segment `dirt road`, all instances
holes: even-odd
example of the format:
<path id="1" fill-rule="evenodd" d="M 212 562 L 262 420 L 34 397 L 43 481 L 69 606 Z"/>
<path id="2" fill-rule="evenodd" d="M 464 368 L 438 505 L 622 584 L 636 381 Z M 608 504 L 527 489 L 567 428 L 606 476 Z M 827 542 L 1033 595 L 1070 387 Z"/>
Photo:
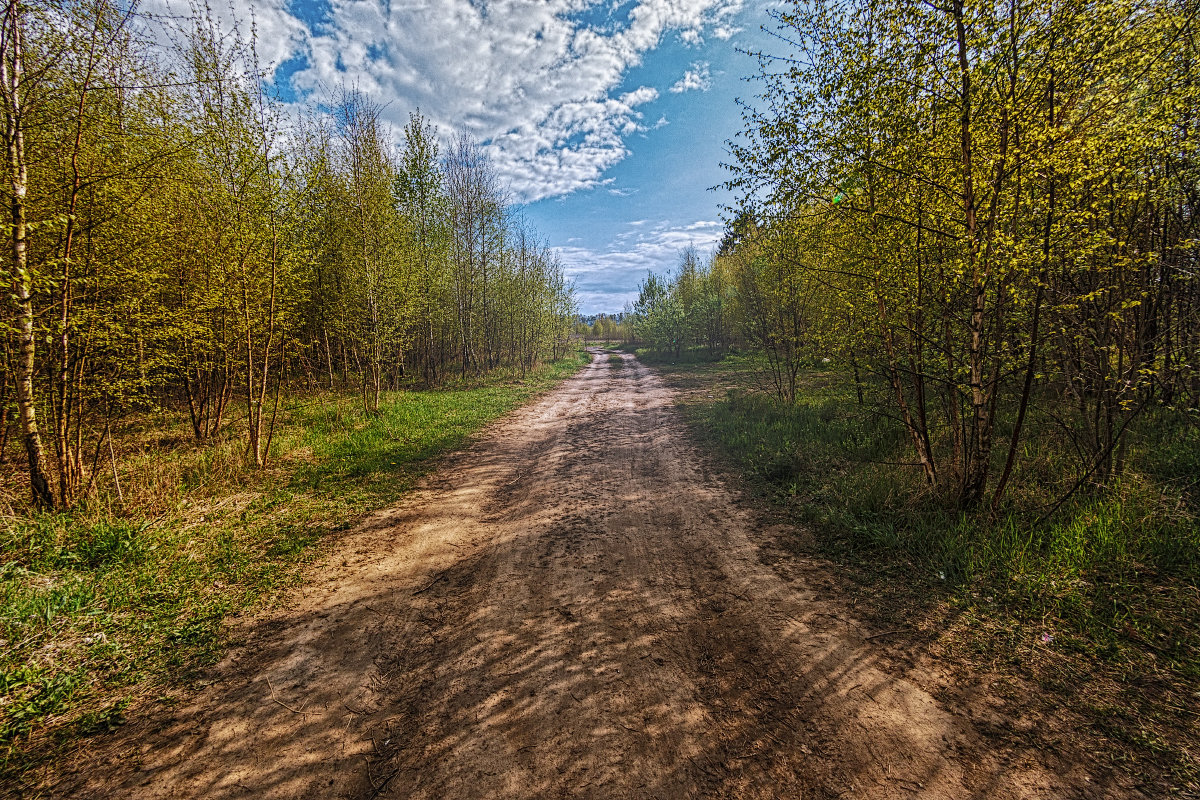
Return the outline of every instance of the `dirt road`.
<path id="1" fill-rule="evenodd" d="M 920 674 L 895 675 L 822 577 L 820 562 L 765 563 L 759 544 L 771 535 L 688 443 L 667 387 L 630 356 L 618 367 L 603 354 L 563 387 L 498 424 L 475 447 L 453 458 L 408 501 L 369 520 L 315 576 L 293 608 L 266 614 L 242 631 L 246 641 L 218 668 L 214 683 L 167 717 L 131 727 L 73 795 L 148 798 L 557 798 L 974 798 L 1106 796 L 1079 775 L 1057 778 L 1038 756 L 998 747 L 956 710 L 942 707 L 922 688 Z"/>

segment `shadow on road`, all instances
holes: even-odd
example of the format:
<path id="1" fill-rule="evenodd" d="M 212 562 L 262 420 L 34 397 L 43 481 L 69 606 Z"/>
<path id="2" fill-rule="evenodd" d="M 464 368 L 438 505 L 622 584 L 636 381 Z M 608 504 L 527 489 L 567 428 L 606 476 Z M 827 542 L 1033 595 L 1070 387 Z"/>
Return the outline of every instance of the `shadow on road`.
<path id="1" fill-rule="evenodd" d="M 477 445 L 450 460 L 413 498 L 358 529 L 313 579 L 294 608 L 265 615 L 237 632 L 243 643 L 215 670 L 214 683 L 174 712 L 156 711 L 117 735 L 69 794 L 82 797 L 621 798 L 972 798 L 1102 796 L 1069 789 L 1027 753 L 994 748 L 960 716 L 943 709 L 909 679 L 890 674 L 837 599 L 781 578 L 761 560 L 755 541 L 758 522 L 689 447 L 665 386 L 631 357 L 618 368 L 602 357 L 564 387 L 496 427 Z"/>

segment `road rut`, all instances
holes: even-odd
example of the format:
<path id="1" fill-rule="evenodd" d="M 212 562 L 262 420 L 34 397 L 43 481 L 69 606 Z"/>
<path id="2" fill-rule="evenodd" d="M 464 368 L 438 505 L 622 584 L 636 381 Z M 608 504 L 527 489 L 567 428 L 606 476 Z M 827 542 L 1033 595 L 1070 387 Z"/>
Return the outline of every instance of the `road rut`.
<path id="1" fill-rule="evenodd" d="M 892 670 L 821 575 L 827 565 L 798 558 L 786 575 L 761 555 L 765 526 L 690 443 L 667 386 L 629 355 L 616 364 L 602 353 L 573 380 L 494 426 L 471 448 L 451 458 L 401 505 L 376 515 L 349 536 L 291 607 L 266 613 L 242 630 L 245 639 L 216 670 L 212 684 L 176 710 L 121 734 L 107 756 L 72 793 L 81 796 L 212 798 L 389 797 L 412 798 L 978 798 L 1104 796 L 1070 786 L 1030 753 L 997 747 L 963 715 L 939 705 L 914 676 Z"/>

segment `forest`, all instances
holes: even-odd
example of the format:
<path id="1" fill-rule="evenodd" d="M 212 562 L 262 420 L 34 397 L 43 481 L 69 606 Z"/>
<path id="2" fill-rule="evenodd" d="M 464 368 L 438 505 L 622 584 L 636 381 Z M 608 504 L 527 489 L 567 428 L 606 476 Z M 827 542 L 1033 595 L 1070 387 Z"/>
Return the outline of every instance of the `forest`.
<path id="1" fill-rule="evenodd" d="M 9 508 L 69 509 L 122 491 L 112 438 L 123 422 L 158 408 L 184 413 L 197 444 L 238 430 L 248 463 L 263 468 L 268 460 L 281 401 L 300 390 L 356 387 L 367 410 L 378 411 L 382 391 L 511 369 L 523 374 L 565 354 L 575 302 L 559 261 L 519 217 L 484 148 L 468 136 L 439 133 L 415 110 L 402 133 L 387 129 L 379 106 L 355 86 L 332 87 L 329 100 L 299 113 L 269 93 L 270 76 L 258 59 L 254 29 L 223 21 L 204 5 L 179 19 L 139 14 L 135 3 L 50 1 L 6 3 L 0 40 L 8 218 L 5 251 L 11 299 L 3 305 L 3 358 L 0 362 L 0 457 L 11 466 L 0 501 Z"/>
<path id="2" fill-rule="evenodd" d="M 873 386 L 876 405 L 903 429 L 909 458 L 931 493 L 952 508 L 1001 510 L 1016 474 L 1044 455 L 1029 437 L 1031 420 L 1069 452 L 1070 486 L 1108 486 L 1125 474 L 1128 429 L 1146 417 L 1193 427 L 1200 402 L 1200 289 L 1196 269 L 1197 132 L 1194 9 L 1174 3 L 1018 3 L 933 5 L 868 1 L 820 3 L 773 17 L 783 56 L 759 55 L 761 95 L 745 106 L 745 132 L 731 147 L 729 187 L 740 194 L 725 238 L 711 262 L 688 250 L 674 275 L 648 277 L 633 312 L 641 337 L 659 350 L 725 347 L 731 340 L 765 355 L 774 393 L 783 404 L 796 403 L 798 371 L 815 360 L 835 359 L 855 383 L 859 400 Z"/>

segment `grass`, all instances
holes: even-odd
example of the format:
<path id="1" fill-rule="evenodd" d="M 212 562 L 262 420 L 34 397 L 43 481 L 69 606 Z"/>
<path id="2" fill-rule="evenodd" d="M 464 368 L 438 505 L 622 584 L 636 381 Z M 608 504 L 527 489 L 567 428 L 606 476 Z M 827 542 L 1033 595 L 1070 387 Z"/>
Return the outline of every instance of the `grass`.
<path id="1" fill-rule="evenodd" d="M 998 670 L 1042 686 L 1051 717 L 1057 704 L 1073 708 L 1106 745 L 1107 759 L 1178 792 L 1196 792 L 1200 784 L 1200 626 L 1200 498 L 1196 493 L 1200 448 L 1196 421 L 1178 412 L 1159 412 L 1142 420 L 1130 437 L 1128 468 L 1120 483 L 1103 491 L 1081 492 L 1043 523 L 1034 525 L 1058 494 L 1069 471 L 1063 444 L 1035 421 L 1008 509 L 997 518 L 949 511 L 929 496 L 910 460 L 901 430 L 858 403 L 851 384 L 839 373 L 809 369 L 795 407 L 781 407 L 765 389 L 759 363 L 748 355 L 714 362 L 702 359 L 658 367 L 680 391 L 685 414 L 694 429 L 749 477 L 750 482 L 809 533 L 793 542 L 796 550 L 814 550 L 843 565 L 881 625 L 909 629 L 937 655 L 972 671 Z"/>
<path id="2" fill-rule="evenodd" d="M 651 348 L 634 345 L 626 345 L 623 349 L 636 355 L 638 359 L 644 363 L 657 366 L 695 365 L 725 361 L 725 355 L 719 351 L 712 351 L 702 348 L 695 349 L 691 348 L 681 350 L 678 355 L 669 351 L 661 351 Z"/>
<path id="3" fill-rule="evenodd" d="M 230 616 L 258 608 L 284 595 L 342 531 L 370 512 L 394 502 L 436 464 L 438 456 L 463 446 L 479 429 L 575 372 L 588 357 L 582 355 L 555 363 L 522 380 L 503 375 L 447 389 L 390 393 L 377 414 L 364 413 L 356 395 L 323 393 L 295 399 L 284 411 L 273 449 L 274 465 L 264 472 L 247 471 L 240 456 L 244 444 L 233 429 L 226 438 L 200 446 L 188 443 L 181 418 L 142 419 L 122 440 L 123 504 L 103 490 L 89 507 L 68 515 L 9 516 L 0 529 L 0 779 L 31 792 L 33 773 L 85 737 L 120 725 L 131 705 L 167 701 L 219 658 L 226 643 L 223 624 Z"/>
<path id="4" fill-rule="evenodd" d="M 623 349 L 624 345 L 623 341 L 608 339 L 594 339 L 589 337 L 585 339 L 586 346 L 598 347 L 610 351 Z"/>

